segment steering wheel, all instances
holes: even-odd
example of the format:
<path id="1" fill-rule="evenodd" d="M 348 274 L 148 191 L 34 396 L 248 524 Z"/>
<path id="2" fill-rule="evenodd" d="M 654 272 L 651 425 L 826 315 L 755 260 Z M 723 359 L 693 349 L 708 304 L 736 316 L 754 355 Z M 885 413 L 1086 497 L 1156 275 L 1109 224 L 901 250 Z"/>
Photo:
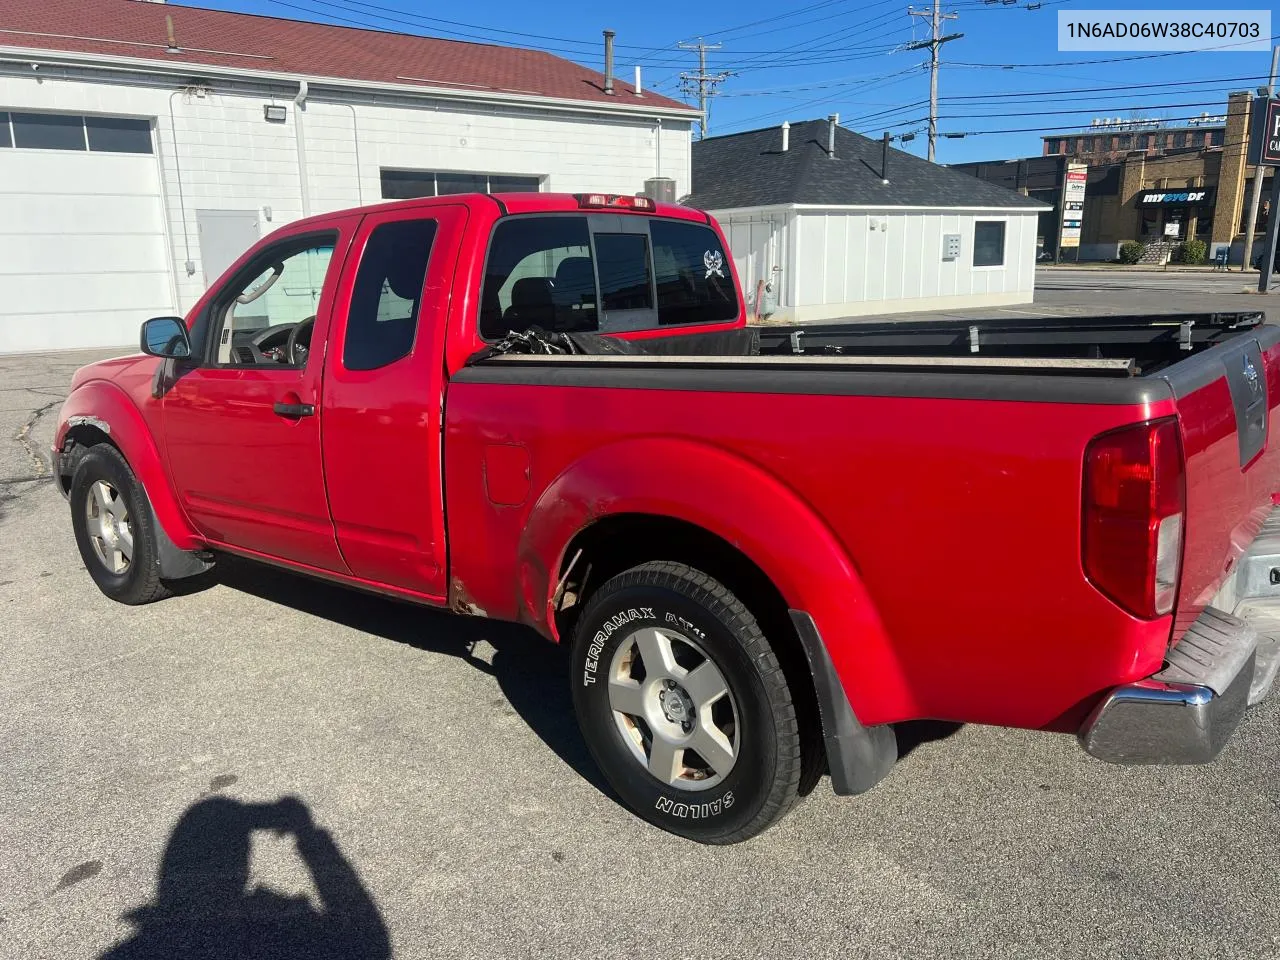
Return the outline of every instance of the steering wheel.
<path id="1" fill-rule="evenodd" d="M 286 359 L 289 364 L 300 367 L 305 366 L 309 353 L 311 334 L 316 319 L 314 315 L 297 323 L 289 332 L 286 347 Z M 306 336 L 304 340 L 302 335 L 305 331 Z"/>

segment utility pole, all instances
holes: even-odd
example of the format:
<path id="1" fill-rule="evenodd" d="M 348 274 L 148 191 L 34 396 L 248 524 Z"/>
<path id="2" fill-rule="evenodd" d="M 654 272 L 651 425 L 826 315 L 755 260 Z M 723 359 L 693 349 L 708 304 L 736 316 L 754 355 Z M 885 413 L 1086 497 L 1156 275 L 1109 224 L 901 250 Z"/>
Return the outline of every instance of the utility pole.
<path id="1" fill-rule="evenodd" d="M 941 28 L 944 21 L 958 19 L 958 14 L 942 14 L 941 9 L 941 0 L 933 0 L 932 10 L 915 11 L 909 7 L 908 12 L 910 16 L 915 16 L 929 19 L 931 23 L 931 39 L 908 44 L 904 49 L 908 50 L 929 48 L 931 53 L 930 70 L 930 109 L 928 123 L 928 160 L 932 163 L 935 159 L 937 134 L 939 51 L 942 44 L 961 38 L 964 34 L 960 33 L 941 36 Z"/>
<path id="2" fill-rule="evenodd" d="M 699 68 L 696 74 L 684 73 L 680 75 L 682 92 L 697 96 L 702 116 L 700 126 L 699 139 L 705 138 L 709 127 L 709 101 L 718 93 L 717 86 L 733 74 L 727 70 L 716 74 L 707 74 L 706 54 L 710 50 L 719 50 L 722 44 L 707 45 L 700 36 L 696 44 L 684 43 L 677 44 L 680 49 L 697 50 L 699 57 Z"/>
<path id="3" fill-rule="evenodd" d="M 1247 221 L 1245 242 L 1242 257 L 1241 272 L 1247 271 L 1251 264 L 1251 252 L 1255 237 L 1255 226 L 1260 206 L 1261 190 L 1265 168 L 1260 164 L 1255 167 L 1251 195 L 1250 208 Z M 1280 46 L 1274 46 L 1269 83 L 1267 88 L 1268 96 L 1274 96 L 1276 92 L 1277 74 L 1280 63 Z M 1270 213 L 1271 218 L 1277 215 L 1274 208 Z"/>

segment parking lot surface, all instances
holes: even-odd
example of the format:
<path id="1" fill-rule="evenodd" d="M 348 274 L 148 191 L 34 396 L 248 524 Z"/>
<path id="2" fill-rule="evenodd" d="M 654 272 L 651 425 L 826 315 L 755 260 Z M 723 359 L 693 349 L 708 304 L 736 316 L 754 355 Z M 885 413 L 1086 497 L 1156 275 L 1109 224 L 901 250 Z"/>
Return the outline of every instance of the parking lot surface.
<path id="1" fill-rule="evenodd" d="M 621 808 L 598 778 L 572 721 L 563 654 L 520 627 L 450 616 L 324 585 L 251 564 L 225 562 L 203 588 L 144 608 L 125 608 L 102 597 L 84 570 L 72 538 L 67 507 L 50 480 L 47 455 L 59 401 L 76 366 L 104 353 L 0 357 L 0 956 L 17 958 L 338 957 L 1092 957 L 1280 957 L 1279 697 L 1251 711 L 1217 763 L 1199 768 L 1119 768 L 1088 759 L 1068 736 L 922 723 L 901 729 L 903 759 L 883 783 L 862 798 L 835 798 L 825 782 L 773 831 L 735 848 L 698 847 L 655 830 Z M 1112 293 L 1112 311 L 1157 298 L 1173 309 L 1206 309 L 1194 295 L 1233 310 L 1244 296 L 1138 288 Z M 1069 308 L 1070 291 L 1041 302 Z"/>

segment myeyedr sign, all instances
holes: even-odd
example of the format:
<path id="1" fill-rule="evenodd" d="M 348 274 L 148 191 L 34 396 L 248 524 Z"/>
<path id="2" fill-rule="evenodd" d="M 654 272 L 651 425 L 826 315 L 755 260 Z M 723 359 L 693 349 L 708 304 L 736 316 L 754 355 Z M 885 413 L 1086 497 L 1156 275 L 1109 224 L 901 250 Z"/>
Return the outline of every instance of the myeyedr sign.
<path id="1" fill-rule="evenodd" d="M 1280 166 L 1280 98 L 1256 100 L 1253 107 L 1248 163 L 1254 165 Z"/>

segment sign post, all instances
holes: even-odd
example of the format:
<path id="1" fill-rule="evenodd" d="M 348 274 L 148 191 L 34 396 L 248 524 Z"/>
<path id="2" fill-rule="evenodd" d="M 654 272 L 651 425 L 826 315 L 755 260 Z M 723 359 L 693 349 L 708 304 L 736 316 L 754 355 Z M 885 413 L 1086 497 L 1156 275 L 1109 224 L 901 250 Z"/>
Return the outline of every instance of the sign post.
<path id="1" fill-rule="evenodd" d="M 1268 166 L 1273 167 L 1269 214 L 1260 267 L 1259 292 L 1264 293 L 1269 291 L 1274 270 L 1278 227 L 1280 223 L 1280 171 L 1273 169 L 1280 166 L 1280 99 L 1274 98 L 1255 100 L 1248 160 L 1259 167 Z M 1245 250 L 1245 259 L 1249 257 L 1250 251 Z"/>
<path id="2" fill-rule="evenodd" d="M 1068 163 L 1066 169 L 1063 196 L 1062 219 L 1060 229 L 1057 259 L 1062 260 L 1062 250 L 1066 248 L 1079 248 L 1085 196 L 1087 184 L 1087 165 Z"/>

